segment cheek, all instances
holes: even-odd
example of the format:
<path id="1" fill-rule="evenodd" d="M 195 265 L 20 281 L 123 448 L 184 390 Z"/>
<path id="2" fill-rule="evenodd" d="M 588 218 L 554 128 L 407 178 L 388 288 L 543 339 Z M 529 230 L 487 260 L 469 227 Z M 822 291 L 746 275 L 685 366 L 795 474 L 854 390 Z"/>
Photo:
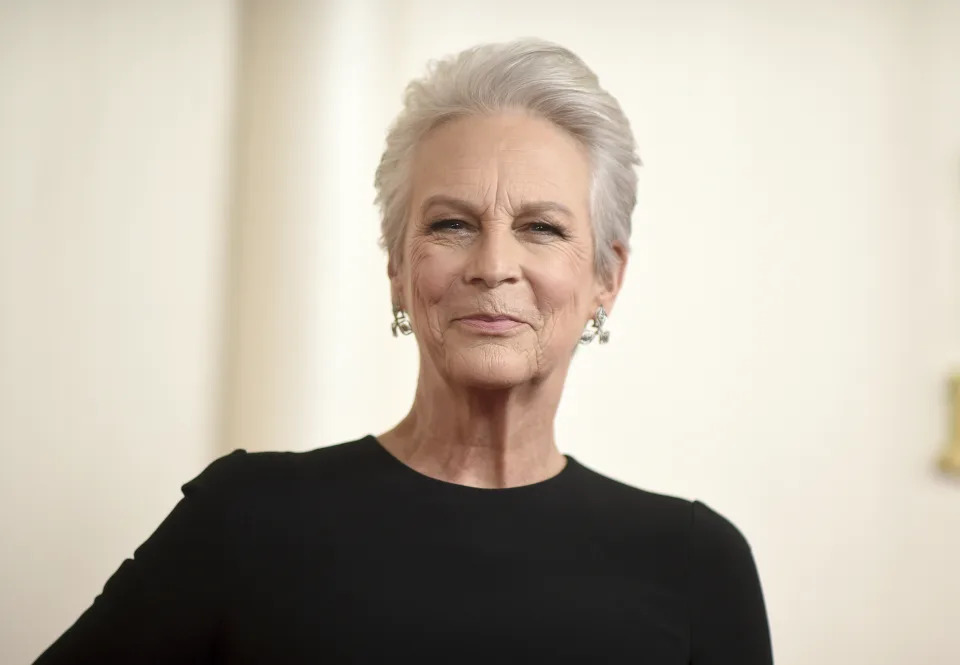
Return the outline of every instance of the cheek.
<path id="1" fill-rule="evenodd" d="M 592 285 L 592 264 L 584 247 L 576 246 L 559 247 L 556 252 L 532 264 L 535 268 L 531 273 L 531 279 L 535 281 L 539 295 L 544 300 L 553 304 L 554 308 L 565 310 L 577 306 L 583 295 L 588 292 Z"/>
<path id="2" fill-rule="evenodd" d="M 568 264 L 556 269 L 549 269 L 545 267 L 537 273 L 530 276 L 539 310 L 544 318 L 544 324 L 550 329 L 578 328 L 587 322 L 584 316 L 584 304 L 589 297 L 590 275 L 580 270 L 573 269 Z"/>
<path id="3" fill-rule="evenodd" d="M 409 282 L 414 296 L 420 306 L 432 304 L 440 300 L 449 288 L 452 281 L 456 278 L 457 270 L 456 261 L 448 253 L 420 244 L 411 246 L 409 253 Z"/>

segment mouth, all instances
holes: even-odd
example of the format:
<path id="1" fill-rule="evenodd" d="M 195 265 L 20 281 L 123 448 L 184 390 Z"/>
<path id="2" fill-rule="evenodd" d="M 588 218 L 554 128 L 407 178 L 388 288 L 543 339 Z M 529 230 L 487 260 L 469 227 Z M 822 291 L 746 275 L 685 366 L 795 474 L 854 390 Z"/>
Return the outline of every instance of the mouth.
<path id="1" fill-rule="evenodd" d="M 482 334 L 502 334 L 511 332 L 523 325 L 522 321 L 506 315 L 495 315 L 476 314 L 457 319 L 456 322 L 466 328 Z"/>

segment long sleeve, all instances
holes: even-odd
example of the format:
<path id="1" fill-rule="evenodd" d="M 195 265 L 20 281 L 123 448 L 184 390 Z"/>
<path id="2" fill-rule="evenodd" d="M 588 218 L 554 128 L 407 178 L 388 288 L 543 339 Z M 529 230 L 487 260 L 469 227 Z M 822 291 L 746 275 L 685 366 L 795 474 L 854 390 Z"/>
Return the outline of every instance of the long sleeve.
<path id="1" fill-rule="evenodd" d="M 739 530 L 725 518 L 697 500 L 692 504 L 690 573 L 692 665 L 771 665 L 773 661 L 769 626 L 759 577 L 749 544 Z"/>
<path id="2" fill-rule="evenodd" d="M 226 492 L 231 470 L 240 456 L 238 451 L 212 463 L 203 473 L 182 487 L 184 496 L 158 528 L 107 581 L 102 592 L 72 626 L 39 657 L 35 665 L 60 665 L 86 663 L 192 663 L 212 663 L 217 622 L 221 613 L 227 551 L 231 547 L 228 523 L 231 508 Z"/>

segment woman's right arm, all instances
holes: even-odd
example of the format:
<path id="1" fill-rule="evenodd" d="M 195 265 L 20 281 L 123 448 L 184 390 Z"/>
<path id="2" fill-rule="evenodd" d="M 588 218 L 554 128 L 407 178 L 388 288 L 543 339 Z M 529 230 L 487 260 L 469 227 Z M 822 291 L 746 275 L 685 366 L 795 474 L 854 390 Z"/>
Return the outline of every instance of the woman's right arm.
<path id="1" fill-rule="evenodd" d="M 61 665 L 83 663 L 122 663 L 129 665 L 160 662 L 201 664 L 213 662 L 218 622 L 221 615 L 230 550 L 235 547 L 235 530 L 229 527 L 237 508 L 228 500 L 231 471 L 243 457 L 242 450 L 214 461 L 200 476 L 182 486 L 184 496 L 158 528 L 108 580 L 102 592 L 72 626 L 40 656 L 34 665 Z"/>

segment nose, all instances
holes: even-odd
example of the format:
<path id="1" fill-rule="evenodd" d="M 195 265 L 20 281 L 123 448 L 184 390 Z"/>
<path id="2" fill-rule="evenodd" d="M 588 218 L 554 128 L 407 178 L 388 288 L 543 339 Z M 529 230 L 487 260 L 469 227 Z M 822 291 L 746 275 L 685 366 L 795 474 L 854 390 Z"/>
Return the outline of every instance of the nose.
<path id="1" fill-rule="evenodd" d="M 470 249 L 471 254 L 464 277 L 471 285 L 482 282 L 489 288 L 494 288 L 504 282 L 513 283 L 519 280 L 521 274 L 518 241 L 513 237 L 513 233 L 509 225 L 483 228 L 478 239 L 472 245 Z"/>

